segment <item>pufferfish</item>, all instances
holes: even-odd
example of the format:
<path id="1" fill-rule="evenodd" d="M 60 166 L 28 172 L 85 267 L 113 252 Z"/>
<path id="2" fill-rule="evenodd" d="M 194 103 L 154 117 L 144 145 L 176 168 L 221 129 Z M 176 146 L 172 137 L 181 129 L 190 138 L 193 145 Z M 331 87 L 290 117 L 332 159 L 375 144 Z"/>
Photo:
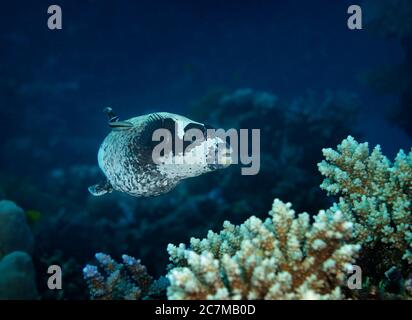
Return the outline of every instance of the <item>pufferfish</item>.
<path id="1" fill-rule="evenodd" d="M 169 192 L 182 180 L 216 170 L 228 167 L 232 162 L 231 154 L 232 150 L 225 140 L 214 135 L 209 135 L 211 127 L 177 114 L 160 112 L 134 117 L 124 121 L 120 121 L 111 108 L 105 108 L 105 112 L 108 117 L 108 124 L 112 129 L 100 146 L 98 153 L 98 164 L 105 177 L 103 181 L 88 188 L 89 192 L 95 196 L 100 196 L 116 190 L 137 197 L 155 196 Z M 157 157 L 153 157 L 153 150 L 161 142 L 153 140 L 153 133 L 158 129 L 166 129 L 171 133 L 162 142 L 171 144 L 171 149 L 166 148 Z M 194 141 L 186 141 L 185 134 L 190 129 L 199 129 L 202 134 L 201 138 Z M 178 142 L 184 148 L 175 148 Z M 209 161 L 213 157 L 214 161 Z"/>

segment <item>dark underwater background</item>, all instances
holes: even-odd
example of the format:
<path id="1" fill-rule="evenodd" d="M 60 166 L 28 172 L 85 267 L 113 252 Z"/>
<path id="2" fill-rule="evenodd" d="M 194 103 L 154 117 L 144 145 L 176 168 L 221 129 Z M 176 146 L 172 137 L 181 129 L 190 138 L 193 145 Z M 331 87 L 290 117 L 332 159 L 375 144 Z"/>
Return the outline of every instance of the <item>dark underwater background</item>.
<path id="1" fill-rule="evenodd" d="M 151 273 L 157 276 L 165 273 L 168 258 L 166 247 L 168 243 L 188 243 L 190 237 L 205 237 L 209 229 L 219 231 L 224 220 L 239 224 L 252 214 L 265 218 L 274 197 L 292 202 L 296 210 L 314 213 L 330 204 L 319 185 L 322 179 L 315 165 L 322 160 L 321 148 L 334 147 L 350 134 L 358 140 L 381 145 L 384 153 L 392 159 L 399 149 L 410 150 L 412 134 L 411 85 L 411 5 L 395 10 L 389 18 L 384 6 L 396 6 L 399 1 L 363 1 L 364 30 L 349 30 L 347 8 L 354 1 L 271 1 L 267 0 L 183 1 L 98 1 L 2 1 L 0 6 L 0 200 L 11 200 L 23 209 L 32 235 L 28 249 L 35 268 L 35 281 L 39 297 L 46 299 L 88 299 L 81 271 L 97 252 L 106 252 L 116 259 L 124 253 L 140 258 Z M 100 144 L 109 131 L 102 109 L 111 105 L 123 119 L 156 111 L 174 112 L 222 128 L 261 128 L 261 170 L 257 176 L 240 176 L 240 165 L 185 181 L 168 194 L 152 198 L 137 198 L 115 192 L 103 197 L 91 197 L 86 188 L 102 179 L 102 175 L 97 165 L 97 152 Z M 63 291 L 47 290 L 47 266 L 57 264 L 63 267 Z M 60 4 L 63 14 L 63 30 L 47 29 L 47 7 L 52 4 Z"/>

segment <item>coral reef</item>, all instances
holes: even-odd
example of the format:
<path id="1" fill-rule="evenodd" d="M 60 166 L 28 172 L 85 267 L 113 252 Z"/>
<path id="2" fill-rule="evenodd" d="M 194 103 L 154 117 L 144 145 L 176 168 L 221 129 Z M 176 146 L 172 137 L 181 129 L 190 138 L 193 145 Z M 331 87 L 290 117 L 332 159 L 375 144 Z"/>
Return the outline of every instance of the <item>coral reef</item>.
<path id="1" fill-rule="evenodd" d="M 38 295 L 35 282 L 35 273 L 33 263 L 31 258 L 27 253 L 20 251 L 15 251 L 3 257 L 0 261 L 0 300 L 7 299 L 34 299 L 38 298 Z"/>
<path id="2" fill-rule="evenodd" d="M 155 281 L 147 272 L 146 267 L 142 266 L 139 260 L 127 255 L 122 255 L 122 263 L 117 263 L 108 255 L 101 253 L 97 253 L 95 257 L 106 276 L 106 277 L 99 271 L 97 266 L 91 265 L 86 265 L 83 270 L 83 275 L 88 285 L 91 298 L 98 300 L 118 300 L 123 299 L 127 300 L 150 299 L 153 297 L 161 297 L 162 293 L 165 289 L 167 283 L 163 277 Z"/>
<path id="3" fill-rule="evenodd" d="M 192 237 L 189 249 L 183 243 L 178 246 L 169 245 L 168 249 L 172 265 L 168 275 L 171 285 L 168 289 L 168 298 L 173 299 L 261 299 L 350 298 L 399 299 L 410 298 L 410 284 L 412 229 L 412 151 L 407 154 L 401 149 L 392 163 L 383 155 L 378 145 L 370 154 L 367 143 L 359 143 L 349 135 L 336 149 L 323 149 L 325 160 L 318 164 L 318 168 L 325 178 L 321 186 L 329 195 L 340 196 L 339 201 L 330 208 L 314 217 L 315 221 L 312 226 L 306 213 L 295 217 L 289 205 L 276 200 L 270 213 L 272 217 L 264 222 L 253 216 L 239 227 L 225 222 L 223 231 L 217 234 L 209 230 L 208 238 L 201 240 Z M 346 290 L 343 281 L 345 273 L 354 261 L 360 266 L 365 277 L 361 290 Z"/>
<path id="4" fill-rule="evenodd" d="M 224 229 L 218 234 L 209 231 L 207 238 L 202 240 L 192 238 L 189 250 L 182 244 L 178 246 L 169 245 L 168 249 L 171 260 L 176 267 L 170 270 L 168 276 L 171 283 L 168 292 L 168 299 L 337 299 L 343 298 L 340 286 L 344 283 L 347 273 L 355 259 L 360 246 L 355 244 L 349 244 L 352 231 L 352 223 L 345 220 L 343 214 L 321 211 L 315 217 L 312 225 L 308 213 L 299 214 L 296 218 L 290 203 L 286 204 L 275 198 L 268 219 L 264 222 L 253 216 L 240 226 L 234 226 L 228 222 L 224 222 Z"/>
<path id="5" fill-rule="evenodd" d="M 337 151 L 329 148 L 323 150 L 325 160 L 318 164 L 319 170 L 326 177 L 320 186 L 330 195 L 339 196 L 339 201 L 330 209 L 341 212 L 354 224 L 354 237 L 363 245 L 363 252 L 361 258 L 370 265 L 372 270 L 382 277 L 384 272 L 395 266 L 406 271 L 412 263 L 412 150 L 407 154 L 400 150 L 393 164 L 383 155 L 378 144 L 370 154 L 368 143 L 359 143 L 350 136 L 337 146 Z M 406 260 L 408 266 L 402 264 L 402 259 Z"/>
<path id="6" fill-rule="evenodd" d="M 32 260 L 30 255 L 33 251 L 34 242 L 32 233 L 26 221 L 26 217 L 23 210 L 12 201 L 2 200 L 0 203 L 0 299 L 36 299 L 38 295 L 35 283 L 35 272 Z"/>
<path id="7" fill-rule="evenodd" d="M 37 276 L 36 277 L 38 291 L 41 293 L 41 300 L 66 300 L 70 299 L 83 300 L 87 300 L 90 296 L 87 290 L 87 286 L 80 271 L 84 265 L 74 258 L 67 258 L 63 252 L 59 250 L 57 250 L 51 254 L 50 252 L 46 252 L 37 257 L 34 260 Z M 48 280 L 51 275 L 43 271 L 48 269 L 51 265 L 59 265 L 63 271 L 63 287 L 59 290 L 50 290 L 48 287 Z"/>
<path id="8" fill-rule="evenodd" d="M 401 149 L 392 164 L 382 153 L 378 145 L 370 153 L 368 143 L 359 143 L 349 135 L 338 146 L 336 151 L 330 148 L 323 149 L 324 160 L 318 164 L 318 169 L 325 178 L 320 186 L 331 196 L 339 196 L 339 200 L 326 210 L 322 210 L 311 218 L 307 212 L 296 215 L 290 204 L 275 199 L 269 213 L 270 217 L 264 221 L 253 215 L 240 225 L 235 225 L 227 221 L 223 222 L 223 230 L 218 233 L 209 230 L 206 239 L 191 238 L 189 247 L 182 243 L 178 247 L 170 243 L 167 248 L 171 262 L 167 276 L 170 283 L 167 289 L 167 298 L 172 299 L 397 299 L 411 299 L 412 227 L 412 150 L 407 154 Z M 87 266 L 84 270 L 93 297 L 113 298 L 113 290 L 121 293 L 120 297 L 141 298 L 141 292 L 137 280 L 119 273 L 126 268 L 106 255 L 98 254 L 97 258 L 109 276 L 105 279 L 94 266 Z M 347 276 L 355 270 L 355 265 L 362 269 L 359 290 L 349 290 Z M 146 276 L 146 269 L 135 259 L 125 256 L 129 260 L 137 263 L 140 271 Z"/>
<path id="9" fill-rule="evenodd" d="M 14 251 L 23 251 L 31 254 L 33 250 L 34 240 L 30 229 L 26 221 L 26 217 L 23 210 L 14 203 L 13 201 L 3 200 L 0 203 L 0 259 L 5 255 Z"/>

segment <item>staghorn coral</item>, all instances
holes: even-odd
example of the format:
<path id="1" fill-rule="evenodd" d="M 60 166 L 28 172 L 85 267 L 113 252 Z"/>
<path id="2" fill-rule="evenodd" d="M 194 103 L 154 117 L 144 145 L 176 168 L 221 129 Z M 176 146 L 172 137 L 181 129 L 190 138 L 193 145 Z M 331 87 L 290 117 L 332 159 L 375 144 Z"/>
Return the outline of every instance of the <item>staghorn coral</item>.
<path id="1" fill-rule="evenodd" d="M 352 223 L 345 220 L 343 215 L 337 212 L 321 211 L 315 217 L 312 225 L 308 213 L 301 213 L 296 217 L 290 203 L 286 204 L 275 198 L 269 219 L 264 222 L 253 216 L 238 227 L 226 221 L 223 230 L 219 234 L 209 231 L 207 238 L 202 240 L 192 238 L 189 250 L 183 243 L 177 247 L 170 244 L 167 248 L 174 266 L 167 274 L 171 284 L 168 290 L 168 299 L 338 299 L 343 297 L 341 289 L 345 277 L 361 246 L 348 243 L 352 230 Z"/>
<path id="2" fill-rule="evenodd" d="M 326 160 L 318 164 L 319 171 L 326 177 L 320 186 L 330 195 L 340 196 L 339 202 L 334 204 L 330 211 L 342 212 L 348 220 L 354 223 L 354 238 L 361 243 L 363 248 L 361 258 L 366 268 L 370 264 L 369 273 L 381 277 L 385 271 L 395 266 L 405 271 L 404 276 L 412 263 L 412 151 L 406 154 L 401 149 L 392 164 L 382 153 L 378 144 L 370 154 L 368 143 L 358 143 L 351 135 L 337 146 L 337 151 L 329 148 L 322 151 Z"/>
<path id="3" fill-rule="evenodd" d="M 127 255 L 122 256 L 122 263 L 118 263 L 108 255 L 103 253 L 97 253 L 95 257 L 106 275 L 106 277 L 99 271 L 97 266 L 91 265 L 86 265 L 83 270 L 83 275 L 89 288 L 91 298 L 98 300 L 127 300 L 148 299 L 154 296 L 159 296 L 166 285 L 164 278 L 161 278 L 155 281 L 147 272 L 146 267 L 141 264 L 139 260 Z"/>

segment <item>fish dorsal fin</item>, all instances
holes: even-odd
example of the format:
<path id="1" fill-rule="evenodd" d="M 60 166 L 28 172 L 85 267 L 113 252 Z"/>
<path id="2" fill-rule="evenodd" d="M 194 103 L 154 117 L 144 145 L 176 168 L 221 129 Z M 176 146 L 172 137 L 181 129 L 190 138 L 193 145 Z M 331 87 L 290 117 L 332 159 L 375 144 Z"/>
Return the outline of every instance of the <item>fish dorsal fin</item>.
<path id="1" fill-rule="evenodd" d="M 125 121 L 121 121 L 119 120 L 119 116 L 116 115 L 111 107 L 107 107 L 102 111 L 107 114 L 108 119 L 108 123 L 110 127 L 114 130 L 127 130 L 134 126 L 133 125 L 131 122 Z"/>

